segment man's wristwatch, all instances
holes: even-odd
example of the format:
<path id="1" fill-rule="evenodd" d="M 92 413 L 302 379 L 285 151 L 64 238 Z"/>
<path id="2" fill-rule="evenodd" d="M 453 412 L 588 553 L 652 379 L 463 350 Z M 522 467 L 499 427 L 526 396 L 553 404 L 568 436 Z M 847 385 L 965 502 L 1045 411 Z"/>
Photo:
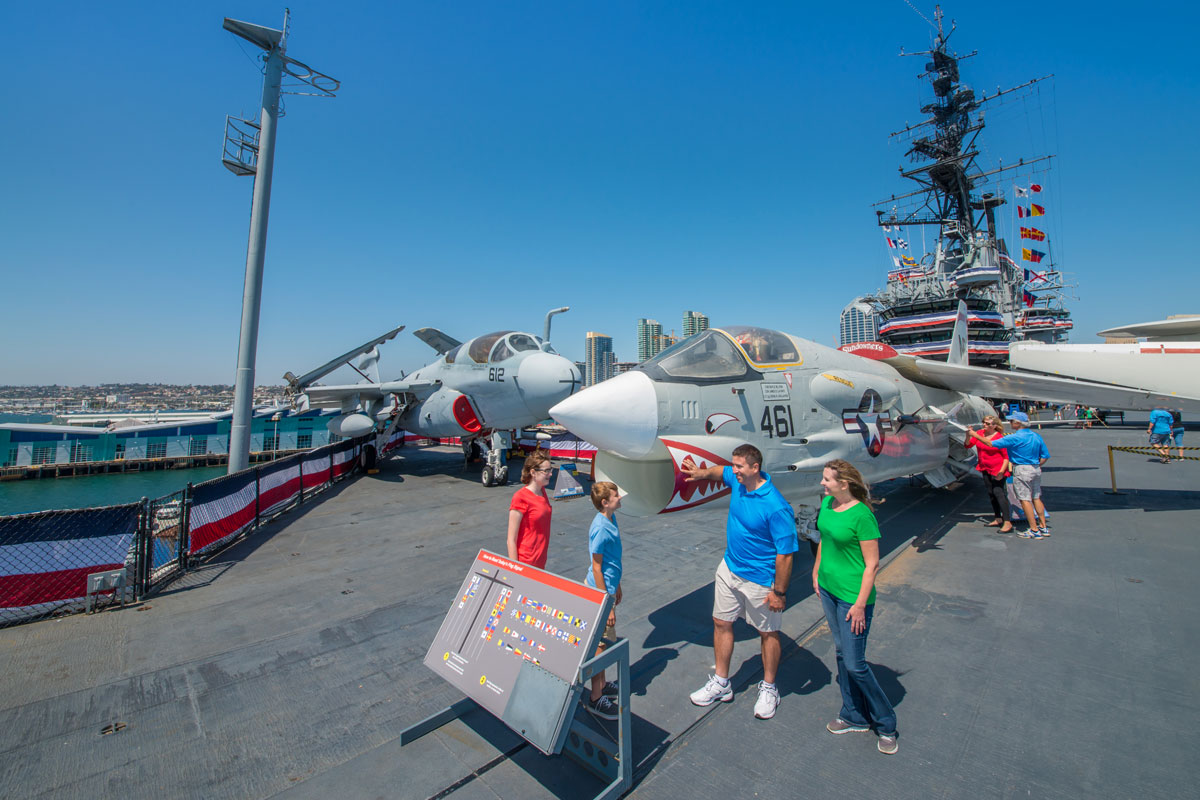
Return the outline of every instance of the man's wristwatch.
<path id="1" fill-rule="evenodd" d="M 786 597 L 786 591 L 782 591 L 772 586 L 771 591 L 780 597 Z"/>

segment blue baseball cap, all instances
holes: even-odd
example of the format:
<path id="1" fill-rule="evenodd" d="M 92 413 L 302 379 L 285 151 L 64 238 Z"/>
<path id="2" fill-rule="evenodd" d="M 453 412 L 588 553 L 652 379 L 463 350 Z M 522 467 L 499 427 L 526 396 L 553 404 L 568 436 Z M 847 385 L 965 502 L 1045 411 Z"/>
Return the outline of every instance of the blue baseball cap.
<path id="1" fill-rule="evenodd" d="M 1018 411 L 1009 413 L 1008 418 L 1011 421 L 1017 421 L 1025 424 L 1029 423 L 1028 415 L 1024 412 Z"/>

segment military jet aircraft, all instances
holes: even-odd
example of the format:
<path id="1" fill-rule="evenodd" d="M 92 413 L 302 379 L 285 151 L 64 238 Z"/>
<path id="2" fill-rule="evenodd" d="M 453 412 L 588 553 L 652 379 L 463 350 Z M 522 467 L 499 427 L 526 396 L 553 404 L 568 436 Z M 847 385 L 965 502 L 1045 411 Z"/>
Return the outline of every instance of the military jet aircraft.
<path id="1" fill-rule="evenodd" d="M 946 485 L 971 468 L 971 459 L 957 426 L 976 423 L 994 410 L 980 395 L 1146 410 L 1162 404 L 1200 412 L 1200 400 L 1109 385 L 968 366 L 965 303 L 960 303 L 950 355 L 945 363 L 901 355 L 883 343 L 862 343 L 834 349 L 778 331 L 740 326 L 706 330 L 671 347 L 638 368 L 579 392 L 551 408 L 551 417 L 597 447 L 595 478 L 614 481 L 623 492 L 623 511 L 640 516 L 688 509 L 727 494 L 729 490 L 720 482 L 687 482 L 680 468 L 688 457 L 699 467 L 730 464 L 733 449 L 746 442 L 757 446 L 764 455 L 763 467 L 786 495 L 816 495 L 823 465 L 836 457 L 853 462 L 870 482 L 921 473 L 935 486 Z"/>
<path id="2" fill-rule="evenodd" d="M 295 403 L 312 407 L 339 405 L 342 413 L 327 424 L 332 433 L 349 438 L 380 430 L 384 440 L 397 427 L 427 437 L 462 437 L 465 455 L 478 440 L 488 444 L 487 462 L 481 475 L 484 486 L 502 485 L 507 482 L 506 452 L 512 447 L 511 431 L 548 419 L 550 407 L 569 396 L 583 383 L 576 365 L 553 350 L 549 340 L 551 316 L 569 310 L 565 307 L 547 313 L 543 337 L 517 331 L 496 331 L 462 342 L 432 328 L 423 328 L 413 334 L 437 351 L 439 358 L 402 379 L 380 382 L 378 370 L 378 345 L 397 336 L 403 325 L 346 353 L 297 379 L 290 371 L 284 377 Z M 313 385 L 315 381 L 361 355 L 357 370 L 365 378 L 362 383 L 332 386 Z"/>

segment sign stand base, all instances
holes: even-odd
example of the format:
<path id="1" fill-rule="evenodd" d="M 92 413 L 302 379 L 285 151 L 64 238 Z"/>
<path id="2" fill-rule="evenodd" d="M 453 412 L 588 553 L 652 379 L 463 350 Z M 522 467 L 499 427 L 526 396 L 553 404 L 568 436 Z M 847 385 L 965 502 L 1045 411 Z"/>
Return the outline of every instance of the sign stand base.
<path id="1" fill-rule="evenodd" d="M 619 714 L 616 740 L 576 719 L 572 719 L 562 750 L 564 754 L 601 779 L 608 781 L 608 785 L 596 796 L 594 800 L 615 800 L 631 788 L 633 775 L 632 762 L 630 698 L 630 669 L 628 640 L 622 638 L 603 652 L 582 664 L 579 671 L 578 683 L 585 690 L 577 695 L 581 700 L 589 690 L 591 677 L 615 664 L 617 668 Z M 480 706 L 470 698 L 465 698 L 403 730 L 400 737 L 401 746 L 405 746 Z"/>

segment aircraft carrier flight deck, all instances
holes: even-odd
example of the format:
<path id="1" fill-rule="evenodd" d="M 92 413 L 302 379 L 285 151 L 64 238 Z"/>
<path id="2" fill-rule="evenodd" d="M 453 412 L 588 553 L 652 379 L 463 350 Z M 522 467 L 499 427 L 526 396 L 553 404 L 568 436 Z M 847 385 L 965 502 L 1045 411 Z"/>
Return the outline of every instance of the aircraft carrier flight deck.
<path id="1" fill-rule="evenodd" d="M 868 659 L 899 714 L 900 754 L 890 758 L 875 752 L 875 736 L 830 736 L 823 728 L 840 707 L 832 644 L 807 576 L 812 561 L 802 547 L 784 620 L 784 655 L 778 678 L 782 701 L 774 720 L 753 718 L 754 686 L 761 676 L 756 635 L 739 621 L 734 656 L 735 701 L 698 709 L 687 700 L 712 669 L 711 579 L 724 547 L 725 502 L 649 518 L 621 517 L 625 572 L 617 630 L 631 644 L 634 784 L 629 796 L 641 798 L 825 797 L 958 798 L 1179 797 L 1195 791 L 1200 701 L 1198 604 L 1200 462 L 1159 463 L 1141 455 L 1117 454 L 1118 496 L 1109 490 L 1106 445 L 1143 446 L 1146 428 L 1134 420 L 1109 430 L 1044 429 L 1052 456 L 1043 479 L 1053 536 L 1038 542 L 995 533 L 979 477 L 940 491 L 903 478 L 876 485 L 884 561 Z M 401 748 L 401 731 L 462 697 L 421 663 L 470 562 L 481 547 L 503 552 L 506 511 L 515 485 L 486 489 L 454 448 L 402 449 L 380 462 L 381 472 L 342 483 L 266 526 L 139 605 L 0 629 L 5 674 L 0 699 L 1 796 L 37 798 L 574 798 L 594 796 L 602 784 L 563 756 L 546 757 L 481 709 Z M 548 569 L 576 580 L 585 576 L 591 503 L 580 497 L 555 503 Z"/>

